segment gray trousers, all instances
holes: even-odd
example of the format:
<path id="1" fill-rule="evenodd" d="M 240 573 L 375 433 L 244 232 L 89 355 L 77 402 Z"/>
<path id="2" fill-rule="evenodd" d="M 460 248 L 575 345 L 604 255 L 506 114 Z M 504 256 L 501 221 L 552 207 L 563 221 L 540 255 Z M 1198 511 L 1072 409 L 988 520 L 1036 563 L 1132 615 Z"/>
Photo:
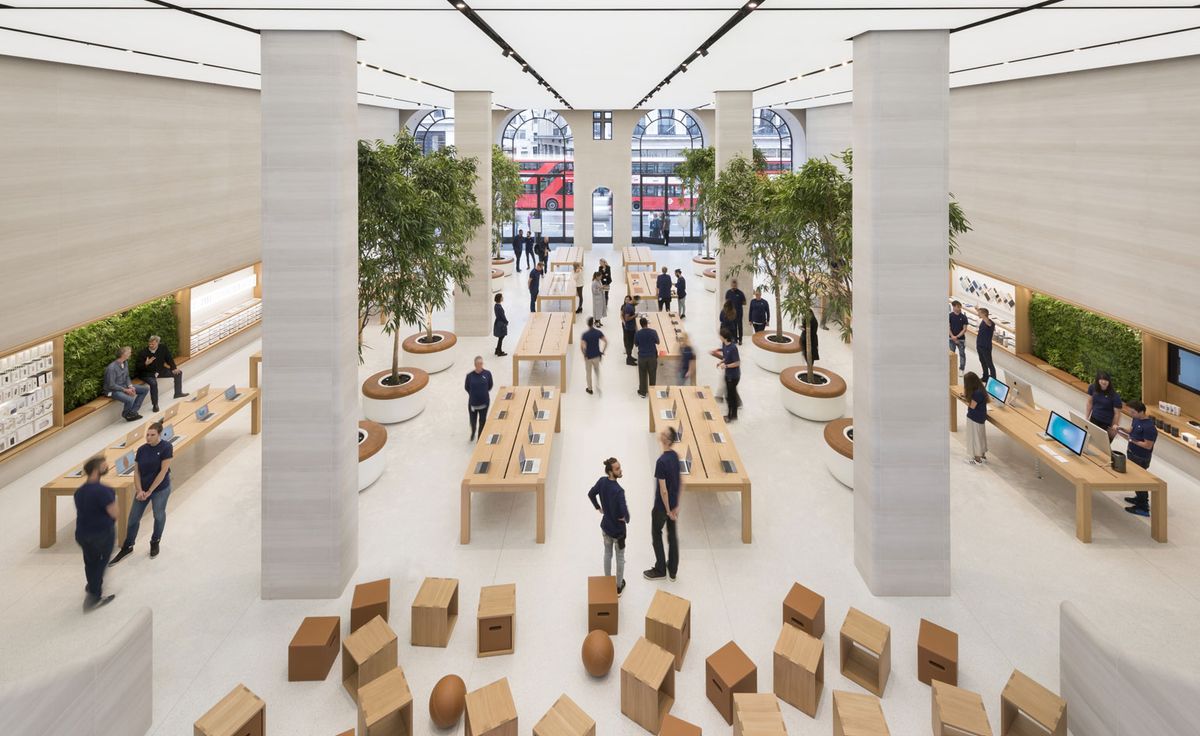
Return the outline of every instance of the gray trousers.
<path id="1" fill-rule="evenodd" d="M 593 371 L 595 375 L 596 386 L 597 388 L 600 378 L 600 357 L 585 358 L 585 368 L 587 387 L 589 390 L 593 389 Z"/>
<path id="2" fill-rule="evenodd" d="M 625 558 L 624 541 L 615 539 L 602 532 L 604 544 L 604 572 L 605 576 L 612 576 L 612 560 L 615 546 L 616 549 L 616 581 L 619 586 L 624 579 L 623 575 Z"/>

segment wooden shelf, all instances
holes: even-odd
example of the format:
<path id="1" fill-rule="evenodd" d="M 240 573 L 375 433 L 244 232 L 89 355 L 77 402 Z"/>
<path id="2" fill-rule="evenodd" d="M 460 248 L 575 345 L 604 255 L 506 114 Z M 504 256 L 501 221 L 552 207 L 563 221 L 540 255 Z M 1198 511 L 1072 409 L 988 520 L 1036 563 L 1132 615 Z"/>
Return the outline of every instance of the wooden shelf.
<path id="1" fill-rule="evenodd" d="M 1200 428 L 1189 425 L 1188 421 L 1195 421 L 1200 423 L 1200 418 L 1190 416 L 1182 414 L 1178 415 L 1169 414 L 1160 410 L 1156 407 L 1147 406 L 1147 412 L 1151 417 L 1161 420 L 1165 423 L 1179 427 L 1181 433 L 1185 432 L 1200 437 Z M 1193 443 L 1188 443 L 1181 437 L 1175 437 L 1166 430 L 1159 428 L 1158 437 L 1167 439 L 1200 455 L 1200 448 Z"/>

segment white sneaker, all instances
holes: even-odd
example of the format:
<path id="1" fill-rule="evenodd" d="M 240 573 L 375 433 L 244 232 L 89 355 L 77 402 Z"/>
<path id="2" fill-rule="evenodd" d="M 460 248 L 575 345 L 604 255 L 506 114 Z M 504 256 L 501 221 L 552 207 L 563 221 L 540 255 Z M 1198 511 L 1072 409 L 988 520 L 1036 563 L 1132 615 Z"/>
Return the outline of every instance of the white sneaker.
<path id="1" fill-rule="evenodd" d="M 977 465 L 980 463 L 978 463 L 973 459 L 975 458 L 968 457 L 964 458 L 963 462 L 966 464 L 971 465 Z"/>

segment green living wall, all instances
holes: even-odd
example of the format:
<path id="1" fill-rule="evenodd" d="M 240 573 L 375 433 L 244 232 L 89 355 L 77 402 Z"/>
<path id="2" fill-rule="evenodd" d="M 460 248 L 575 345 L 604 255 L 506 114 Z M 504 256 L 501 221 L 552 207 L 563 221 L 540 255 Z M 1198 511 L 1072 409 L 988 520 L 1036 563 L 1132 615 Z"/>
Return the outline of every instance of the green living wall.
<path id="1" fill-rule="evenodd" d="M 1142 378 L 1141 373 L 1142 345 L 1140 332 L 1118 322 L 1040 294 L 1035 294 L 1030 302 L 1029 315 L 1033 354 L 1052 365 L 1090 383 L 1097 372 L 1103 370 L 1111 374 L 1116 389 L 1126 400 L 1141 399 Z"/>
<path id="2" fill-rule="evenodd" d="M 124 345 L 132 346 L 135 356 L 151 334 L 158 334 L 174 355 L 178 354 L 178 330 L 173 297 L 164 297 L 69 332 L 64 337 L 64 411 L 68 412 L 91 401 L 101 394 L 104 368 L 115 358 L 116 349 Z"/>

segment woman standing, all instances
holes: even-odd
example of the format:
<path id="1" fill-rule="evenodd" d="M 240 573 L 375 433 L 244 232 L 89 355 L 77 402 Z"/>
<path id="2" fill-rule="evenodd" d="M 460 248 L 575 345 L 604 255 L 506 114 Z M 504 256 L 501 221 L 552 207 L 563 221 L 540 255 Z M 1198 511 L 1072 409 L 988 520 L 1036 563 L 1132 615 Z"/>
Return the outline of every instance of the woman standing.
<path id="1" fill-rule="evenodd" d="M 161 440 L 162 422 L 153 422 L 145 431 L 145 444 L 138 448 L 135 457 L 136 469 L 133 474 L 135 494 L 128 519 L 126 537 L 120 551 L 109 564 L 115 565 L 132 553 L 140 527 L 140 521 L 148 505 L 152 507 L 154 522 L 150 546 L 150 557 L 158 557 L 160 542 L 165 528 L 167 503 L 171 492 L 170 468 L 173 456 L 172 443 Z"/>
<path id="2" fill-rule="evenodd" d="M 506 317 L 505 311 L 502 305 L 503 297 L 503 293 L 497 293 L 494 298 L 494 315 L 493 336 L 497 338 L 497 342 L 494 354 L 498 357 L 506 356 L 508 354 L 502 350 L 502 343 L 504 338 L 507 334 L 508 321 Z"/>
<path id="3" fill-rule="evenodd" d="M 967 449 L 969 457 L 965 459 L 966 464 L 977 465 L 986 463 L 987 442 L 985 426 L 987 415 L 988 396 L 980 378 L 975 372 L 969 372 L 964 375 L 964 395 L 968 404 L 967 419 Z"/>
<path id="4" fill-rule="evenodd" d="M 736 336 L 738 317 L 737 312 L 731 300 L 727 299 L 719 313 L 719 332 L 728 329 Z"/>
<path id="5" fill-rule="evenodd" d="M 578 306 L 574 313 L 578 314 L 583 312 L 583 297 L 584 277 L 582 265 L 577 263 L 573 268 L 574 282 L 576 291 Z"/>
<path id="6" fill-rule="evenodd" d="M 1086 413 L 1089 421 L 1099 426 L 1107 431 L 1110 440 L 1114 438 L 1117 432 L 1116 411 L 1122 408 L 1123 402 L 1120 396 L 1113 387 L 1110 374 L 1101 370 L 1096 375 L 1094 382 L 1088 388 L 1088 399 Z"/>
<path id="7" fill-rule="evenodd" d="M 605 307 L 607 309 L 609 298 L 609 294 L 612 282 L 611 268 L 606 259 L 601 258 L 600 261 L 599 271 L 601 275 L 601 282 L 603 286 Z"/>
<path id="8" fill-rule="evenodd" d="M 596 271 L 593 275 L 591 285 L 591 290 L 593 309 L 593 317 L 596 327 L 602 327 L 602 319 L 606 317 L 607 309 L 607 292 L 603 285 L 601 271 Z"/>

